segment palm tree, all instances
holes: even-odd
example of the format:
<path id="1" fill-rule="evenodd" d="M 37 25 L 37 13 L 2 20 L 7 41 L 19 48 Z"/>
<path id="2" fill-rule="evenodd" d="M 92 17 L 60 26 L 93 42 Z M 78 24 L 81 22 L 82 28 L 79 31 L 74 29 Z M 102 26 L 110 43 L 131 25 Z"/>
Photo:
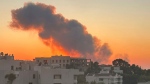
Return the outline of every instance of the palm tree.
<path id="1" fill-rule="evenodd" d="M 7 75 L 6 73 L 5 78 L 8 79 L 7 83 L 10 84 L 12 84 L 15 79 L 16 79 L 16 75 L 12 73 L 8 74 Z"/>

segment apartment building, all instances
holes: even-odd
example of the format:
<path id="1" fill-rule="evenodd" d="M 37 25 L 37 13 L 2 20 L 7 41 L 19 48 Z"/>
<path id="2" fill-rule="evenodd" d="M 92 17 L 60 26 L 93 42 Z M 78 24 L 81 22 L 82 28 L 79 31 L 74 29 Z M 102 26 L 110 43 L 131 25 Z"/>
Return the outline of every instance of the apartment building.
<path id="1" fill-rule="evenodd" d="M 123 80 L 121 79 L 124 78 L 120 75 L 116 73 L 112 73 L 108 70 L 101 70 L 103 71 L 99 71 L 101 72 L 97 74 L 87 74 L 86 79 L 86 80 L 88 83 L 95 82 L 96 82 L 96 84 L 102 83 L 103 84 L 122 84 Z"/>
<path id="2" fill-rule="evenodd" d="M 99 66 L 102 70 L 106 70 L 114 72 L 119 74 L 123 74 L 123 70 L 121 70 L 119 66 L 106 65 L 102 64 L 104 65 L 99 65 Z"/>
<path id="3" fill-rule="evenodd" d="M 66 68 L 67 65 L 70 65 L 70 56 L 65 56 L 59 55 L 61 56 L 51 56 L 51 64 L 53 65 L 57 64 L 60 65 L 60 68 Z"/>
<path id="4" fill-rule="evenodd" d="M 13 84 L 77 84 L 77 76 L 79 75 L 83 75 L 84 73 L 85 72 L 81 72 L 77 69 L 67 69 L 65 68 L 67 64 L 70 64 L 70 57 L 68 56 L 53 56 L 50 58 L 35 58 L 35 60 L 33 61 L 27 61 L 19 60 L 9 59 L 13 57 L 9 57 L 11 55 L 6 55 L 8 56 L 7 58 L 3 59 L 0 59 L 0 84 L 7 84 L 8 80 L 5 76 L 12 73 L 13 74 L 14 74 L 16 78 L 15 79 L 13 82 Z M 47 64 L 44 63 L 47 62 Z M 1 56 L 3 56 L 2 54 Z M 40 63 L 41 62 L 43 63 Z"/>
<path id="5" fill-rule="evenodd" d="M 84 73 L 85 72 L 81 72 L 77 69 L 68 69 L 56 68 L 52 68 L 48 66 L 36 66 L 35 69 L 35 71 L 38 71 L 39 77 L 39 82 L 38 80 L 39 84 L 77 84 L 77 76 L 79 75 L 83 75 Z"/>
<path id="6" fill-rule="evenodd" d="M 45 57 L 37 57 L 33 60 L 38 64 L 36 65 L 46 65 L 50 66 L 55 65 L 59 65 L 60 68 L 69 68 L 80 69 L 81 71 L 85 71 L 89 66 L 91 64 L 88 64 L 92 61 L 90 59 L 82 58 L 76 58 L 78 57 L 74 58 L 76 57 L 65 56 L 59 55 L 61 56 L 55 55 L 57 56 Z M 72 67 L 69 67 L 70 66 Z"/>

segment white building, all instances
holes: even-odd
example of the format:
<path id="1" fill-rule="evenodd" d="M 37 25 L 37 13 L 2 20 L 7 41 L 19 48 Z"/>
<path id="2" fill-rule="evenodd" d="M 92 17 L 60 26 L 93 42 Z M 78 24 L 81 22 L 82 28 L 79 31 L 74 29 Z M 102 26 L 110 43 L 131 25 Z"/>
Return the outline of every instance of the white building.
<path id="1" fill-rule="evenodd" d="M 106 65 L 99 65 L 99 67 L 103 70 L 105 70 L 112 71 L 119 74 L 123 74 L 123 70 L 121 70 L 119 66 Z"/>
<path id="2" fill-rule="evenodd" d="M 0 60 L 7 60 L 5 59 L 10 60 L 14 60 L 14 58 L 13 54 L 11 55 L 7 54 L 9 53 L 5 54 L 2 52 L 0 52 Z"/>
<path id="3" fill-rule="evenodd" d="M 0 59 L 0 84 L 6 84 L 8 80 L 8 79 L 5 78 L 5 76 L 11 73 L 13 73 L 16 77 L 16 78 L 13 82 L 13 84 L 77 84 L 77 75 L 83 75 L 84 73 L 79 71 L 78 69 L 65 69 L 64 66 L 65 68 L 67 64 L 70 64 L 70 57 L 68 56 L 63 57 L 63 56 L 56 56 L 49 58 L 36 58 L 36 60 L 34 61 L 28 61 L 18 60 L 14 60 L 14 57 L 9 55 L 5 55 L 8 56 L 4 59 Z M 4 55 L 0 55 L 0 58 L 3 58 Z M 43 63 L 39 65 L 40 62 L 42 62 Z M 64 65 L 65 63 L 65 67 Z M 61 67 L 58 67 L 59 66 Z"/>
<path id="4" fill-rule="evenodd" d="M 104 71 L 102 70 L 100 73 L 96 74 L 87 74 L 86 79 L 86 81 L 90 84 L 92 82 L 96 82 L 98 84 L 98 83 L 109 84 L 122 84 L 123 80 L 122 82 L 122 76 L 117 74 L 118 73 L 110 73 L 108 70 Z"/>
<path id="5" fill-rule="evenodd" d="M 77 76 L 79 75 L 83 75 L 84 73 L 83 72 L 79 72 L 79 70 L 77 69 L 66 69 L 58 68 L 54 69 L 48 66 L 36 66 L 35 69 L 35 71 L 38 71 L 39 76 L 38 74 L 39 79 L 38 80 L 39 84 L 77 84 Z"/>
<path id="6" fill-rule="evenodd" d="M 34 60 L 37 65 L 50 65 L 51 63 L 51 57 L 36 57 Z"/>
<path id="7" fill-rule="evenodd" d="M 4 70 L 0 70 L 0 84 L 7 84 L 8 79 L 5 78 L 5 76 L 11 73 L 12 73 L 17 76 L 16 77 L 16 78 L 13 82 L 13 84 L 38 84 L 37 79 L 38 74 L 37 73 L 36 71 L 16 71 Z"/>

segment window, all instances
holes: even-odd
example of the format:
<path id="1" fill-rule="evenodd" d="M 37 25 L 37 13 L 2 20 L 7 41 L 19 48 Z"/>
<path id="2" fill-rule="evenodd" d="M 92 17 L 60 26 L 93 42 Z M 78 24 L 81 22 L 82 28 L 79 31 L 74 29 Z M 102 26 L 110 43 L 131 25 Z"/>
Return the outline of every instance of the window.
<path id="1" fill-rule="evenodd" d="M 54 75 L 54 79 L 61 79 L 61 75 Z"/>
<path id="2" fill-rule="evenodd" d="M 67 63 L 69 63 L 69 60 L 67 60 Z"/>
<path id="3" fill-rule="evenodd" d="M 103 78 L 99 78 L 99 81 L 103 81 Z"/>
<path id="4" fill-rule="evenodd" d="M 63 67 L 65 67 L 65 64 L 63 64 Z"/>
<path id="5" fill-rule="evenodd" d="M 32 82 L 29 82 L 29 84 L 32 84 Z"/>
<path id="6" fill-rule="evenodd" d="M 33 79 L 35 79 L 35 74 L 33 74 Z"/>
<path id="7" fill-rule="evenodd" d="M 43 64 L 48 64 L 47 60 L 42 61 L 45 63 Z"/>
<path id="8" fill-rule="evenodd" d="M 54 60 L 52 60 L 52 63 L 54 63 Z"/>
<path id="9" fill-rule="evenodd" d="M 65 60 L 62 61 L 65 63 Z"/>
<path id="10" fill-rule="evenodd" d="M 21 66 L 22 65 L 21 61 L 19 65 Z"/>
<path id="11" fill-rule="evenodd" d="M 56 62 L 57 64 L 57 59 Z"/>
<path id="12" fill-rule="evenodd" d="M 31 66 L 29 64 L 29 70 L 31 70 Z"/>
<path id="13" fill-rule="evenodd" d="M 14 70 L 14 66 L 11 66 L 11 70 Z"/>
<path id="14" fill-rule="evenodd" d="M 58 61 L 61 63 L 61 60 Z"/>

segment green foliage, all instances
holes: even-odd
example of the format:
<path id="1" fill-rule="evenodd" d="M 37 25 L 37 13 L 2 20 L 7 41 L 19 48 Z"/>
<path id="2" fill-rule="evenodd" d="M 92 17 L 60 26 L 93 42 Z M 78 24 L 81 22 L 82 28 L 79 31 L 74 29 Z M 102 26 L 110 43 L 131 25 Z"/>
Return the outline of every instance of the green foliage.
<path id="1" fill-rule="evenodd" d="M 123 84 L 137 84 L 138 82 L 138 76 L 136 75 L 124 74 L 123 75 Z"/>
<path id="2" fill-rule="evenodd" d="M 111 63 L 115 66 L 125 67 L 129 67 L 131 65 L 129 63 L 124 60 L 120 59 L 117 59 L 115 60 Z"/>
<path id="3" fill-rule="evenodd" d="M 88 84 L 86 81 L 85 75 L 78 75 L 77 80 L 77 84 Z"/>
<path id="4" fill-rule="evenodd" d="M 140 76 L 139 77 L 138 81 L 143 82 L 145 82 L 150 81 L 150 76 L 142 75 Z"/>
<path id="5" fill-rule="evenodd" d="M 89 73 L 99 73 L 100 72 L 99 63 L 97 62 L 92 62 L 91 61 L 90 66 L 85 73 L 85 75 Z"/>
<path id="6" fill-rule="evenodd" d="M 95 83 L 97 82 L 93 81 L 89 84 L 97 84 Z"/>
<path id="7" fill-rule="evenodd" d="M 106 84 L 103 82 L 98 82 L 100 83 L 96 83 L 99 84 Z"/>
<path id="8" fill-rule="evenodd" d="M 123 84 L 137 84 L 137 82 L 145 82 L 150 81 L 150 70 L 147 70 L 143 69 L 139 66 L 134 64 L 130 65 L 129 63 L 124 60 L 121 59 L 117 59 L 115 60 L 111 63 L 115 66 L 120 66 L 120 67 L 123 71 L 124 72 L 123 75 Z"/>
<path id="9" fill-rule="evenodd" d="M 6 73 L 5 78 L 8 79 L 8 83 L 11 84 L 12 84 L 15 79 L 16 79 L 16 75 L 12 73 L 8 74 L 7 75 Z"/>

